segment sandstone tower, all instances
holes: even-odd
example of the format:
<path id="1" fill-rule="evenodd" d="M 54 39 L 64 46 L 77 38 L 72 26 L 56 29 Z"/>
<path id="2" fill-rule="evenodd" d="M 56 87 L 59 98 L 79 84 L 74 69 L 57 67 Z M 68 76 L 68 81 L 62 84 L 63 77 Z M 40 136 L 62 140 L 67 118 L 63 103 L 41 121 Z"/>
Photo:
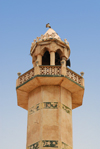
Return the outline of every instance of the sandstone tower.
<path id="1" fill-rule="evenodd" d="M 83 77 L 74 72 L 70 69 L 67 66 L 68 59 L 70 55 L 70 49 L 68 41 L 65 39 L 63 42 L 55 31 L 50 27 L 45 34 L 38 37 L 32 43 L 30 53 L 32 57 L 33 68 L 30 70 L 19 76 L 16 83 L 17 99 L 18 106 L 28 110 L 28 114 L 27 135 L 27 143 L 26 148 L 29 149 L 73 149 L 72 124 L 72 109 L 76 108 L 82 105 L 82 103 L 84 92 L 84 81 Z"/>

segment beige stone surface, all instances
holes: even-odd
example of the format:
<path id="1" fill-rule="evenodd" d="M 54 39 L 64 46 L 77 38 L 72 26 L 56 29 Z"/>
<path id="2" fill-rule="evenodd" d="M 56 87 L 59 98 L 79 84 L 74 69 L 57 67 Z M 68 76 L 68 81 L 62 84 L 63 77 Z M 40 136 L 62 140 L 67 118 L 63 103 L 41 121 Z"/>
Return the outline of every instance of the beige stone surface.
<path id="1" fill-rule="evenodd" d="M 37 111 L 36 113 L 29 115 L 28 116 L 27 132 L 27 146 L 28 146 L 37 142 L 41 140 L 41 111 Z"/>
<path id="2" fill-rule="evenodd" d="M 27 110 L 28 108 L 28 100 L 29 94 L 26 92 L 19 90 L 17 90 L 17 100 L 18 98 L 17 102 L 18 106 L 19 106 Z"/>
<path id="3" fill-rule="evenodd" d="M 58 140 L 59 138 L 59 114 L 58 109 L 43 109 L 43 117 L 42 122 L 43 120 L 42 125 L 43 128 L 42 129 L 42 140 Z"/>
<path id="4" fill-rule="evenodd" d="M 72 93 L 76 92 L 76 91 L 80 90 L 80 86 L 77 85 L 73 82 L 66 78 L 64 78 L 64 80 L 61 85 L 63 87 L 67 89 Z"/>
<path id="5" fill-rule="evenodd" d="M 64 110 L 62 105 L 71 109 L 72 107 L 72 96 L 70 92 L 64 88 L 60 86 L 42 86 L 38 87 L 29 93 L 28 108 L 28 118 L 27 137 L 27 146 L 29 146 L 39 141 L 45 140 L 49 141 L 47 140 L 62 142 L 70 146 L 72 146 L 72 114 L 68 113 L 68 110 L 67 112 L 65 108 Z"/>
<path id="6" fill-rule="evenodd" d="M 64 88 L 62 86 L 61 88 L 61 103 L 65 105 L 71 109 L 72 109 L 72 99 L 71 92 L 70 92 Z"/>
<path id="7" fill-rule="evenodd" d="M 49 86 L 50 84 L 50 86 L 55 85 L 53 86 L 59 85 L 59 87 L 62 81 L 63 81 L 63 77 L 50 77 L 46 76 L 48 77 L 38 77 L 38 79 L 40 83 L 40 84 L 44 86 L 45 85 Z"/>
<path id="8" fill-rule="evenodd" d="M 40 74 L 40 70 L 38 64 L 35 65 L 38 65 L 34 68 L 35 72 L 35 75 L 39 75 Z"/>
<path id="9" fill-rule="evenodd" d="M 42 103 L 42 98 L 41 93 L 42 95 L 41 91 L 41 87 L 42 86 L 38 87 L 32 91 L 30 92 L 29 96 L 28 105 L 28 109 L 32 107 L 33 106 L 34 106 L 39 103 Z"/>
<path id="10" fill-rule="evenodd" d="M 70 115 L 67 113 L 62 109 L 61 112 L 61 142 L 63 142 L 69 145 L 69 146 L 73 146 L 72 135 L 72 115 Z"/>
<path id="11" fill-rule="evenodd" d="M 38 55 L 37 57 L 38 65 L 42 65 L 42 55 Z"/>
<path id="12" fill-rule="evenodd" d="M 59 102 L 60 96 L 60 86 L 54 86 L 50 85 L 52 86 L 42 86 L 42 96 L 43 102 Z"/>
<path id="13" fill-rule="evenodd" d="M 65 76 L 66 74 L 66 67 L 61 67 L 61 74 Z M 63 63 L 63 62 L 62 61 L 62 63 Z"/>
<path id="14" fill-rule="evenodd" d="M 72 94 L 72 101 L 73 105 L 72 103 L 72 109 L 76 108 L 77 107 L 82 105 L 84 93 L 84 90 L 80 90 Z"/>

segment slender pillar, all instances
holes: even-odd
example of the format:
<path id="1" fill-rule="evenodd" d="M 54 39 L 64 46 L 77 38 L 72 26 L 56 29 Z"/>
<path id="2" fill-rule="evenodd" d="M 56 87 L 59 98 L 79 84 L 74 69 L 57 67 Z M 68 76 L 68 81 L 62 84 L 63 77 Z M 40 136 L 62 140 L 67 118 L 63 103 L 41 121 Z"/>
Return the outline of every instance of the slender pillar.
<path id="1" fill-rule="evenodd" d="M 62 58 L 63 65 L 61 66 L 66 67 L 66 59 L 67 58 L 63 57 Z"/>
<path id="2" fill-rule="evenodd" d="M 62 57 L 61 66 L 61 71 L 62 75 L 66 75 L 66 58 L 64 57 Z"/>
<path id="3" fill-rule="evenodd" d="M 50 54 L 50 65 L 55 65 L 55 52 L 51 51 Z"/>
<path id="4" fill-rule="evenodd" d="M 38 54 L 40 55 L 37 55 L 37 57 L 38 65 L 42 65 L 42 55 Z"/>

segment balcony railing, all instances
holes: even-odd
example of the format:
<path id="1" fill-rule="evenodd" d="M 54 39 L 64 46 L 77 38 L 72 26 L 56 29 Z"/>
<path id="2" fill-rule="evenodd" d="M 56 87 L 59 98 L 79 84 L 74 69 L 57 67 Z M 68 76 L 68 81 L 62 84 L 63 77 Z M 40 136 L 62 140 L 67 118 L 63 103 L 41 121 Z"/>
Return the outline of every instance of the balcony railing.
<path id="1" fill-rule="evenodd" d="M 68 68 L 66 68 L 66 76 L 74 81 L 79 84 L 82 85 L 82 77 L 73 71 Z"/>
<path id="2" fill-rule="evenodd" d="M 61 66 L 48 66 L 44 65 L 44 67 L 42 64 L 41 66 L 37 66 L 39 67 L 39 71 L 38 75 L 42 76 L 45 75 L 54 75 L 52 76 L 57 75 L 58 76 L 63 75 L 61 70 Z M 35 72 L 34 68 L 32 68 L 32 69 L 28 71 L 22 75 L 18 78 L 18 82 L 17 86 L 19 86 L 33 78 L 36 74 L 37 75 Z M 73 71 L 66 67 L 66 75 L 64 75 L 68 77 L 68 78 L 82 86 L 83 86 L 82 81 L 82 77 Z"/>
<path id="3" fill-rule="evenodd" d="M 40 75 L 61 75 L 61 66 L 39 66 L 40 68 Z"/>
<path id="4" fill-rule="evenodd" d="M 19 80 L 19 85 L 20 85 L 31 79 L 33 76 L 34 78 L 34 68 L 31 69 L 22 75 L 18 78 Z"/>

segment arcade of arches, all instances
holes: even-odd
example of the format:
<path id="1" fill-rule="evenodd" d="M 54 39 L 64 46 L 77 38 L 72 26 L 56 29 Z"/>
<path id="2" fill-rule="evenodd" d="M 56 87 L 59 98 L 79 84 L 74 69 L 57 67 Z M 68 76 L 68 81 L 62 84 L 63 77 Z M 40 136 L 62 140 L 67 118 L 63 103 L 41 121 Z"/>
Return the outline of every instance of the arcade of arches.
<path id="1" fill-rule="evenodd" d="M 50 65 L 50 53 L 46 50 L 42 58 L 42 65 Z M 55 52 L 51 53 L 54 54 L 55 60 L 55 65 L 61 65 L 60 60 L 61 62 L 61 59 L 58 53 L 59 52 Z"/>

